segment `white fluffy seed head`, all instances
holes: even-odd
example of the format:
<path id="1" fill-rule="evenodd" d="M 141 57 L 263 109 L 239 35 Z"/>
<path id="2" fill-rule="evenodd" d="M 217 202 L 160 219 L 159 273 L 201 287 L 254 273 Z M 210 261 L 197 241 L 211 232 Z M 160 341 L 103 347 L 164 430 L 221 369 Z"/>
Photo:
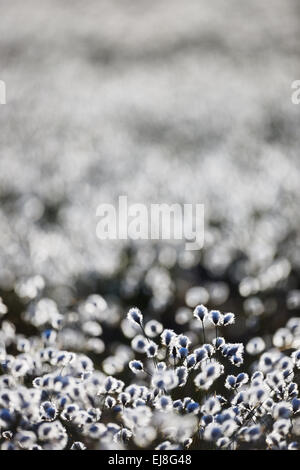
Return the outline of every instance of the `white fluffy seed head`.
<path id="1" fill-rule="evenodd" d="M 144 325 L 143 324 L 143 316 L 141 312 L 138 308 L 134 307 L 135 308 L 132 308 L 128 311 L 127 316 L 128 320 L 140 326 Z"/>

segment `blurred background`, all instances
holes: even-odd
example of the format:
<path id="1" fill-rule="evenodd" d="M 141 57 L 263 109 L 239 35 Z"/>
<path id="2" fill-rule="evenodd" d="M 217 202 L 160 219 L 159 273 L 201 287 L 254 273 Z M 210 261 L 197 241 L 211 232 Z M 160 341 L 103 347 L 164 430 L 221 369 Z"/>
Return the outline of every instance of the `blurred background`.
<path id="1" fill-rule="evenodd" d="M 164 318 L 164 324 L 185 331 L 191 319 L 194 306 L 199 303 L 236 313 L 238 319 L 231 338 L 242 340 L 257 335 L 270 334 L 300 312 L 300 235 L 299 231 L 300 173 L 300 107 L 291 103 L 291 83 L 300 77 L 300 3 L 296 0 L 280 0 L 243 2 L 239 0 L 183 1 L 177 0 L 85 0 L 4 1 L 0 0 L 0 79 L 6 82 L 8 103 L 0 108 L 0 295 L 9 307 L 9 318 L 21 334 L 32 334 L 32 329 L 21 318 L 29 302 L 37 303 L 42 295 L 55 300 L 61 312 L 68 312 L 90 294 L 104 295 L 112 309 L 105 335 L 112 338 L 128 306 L 137 305 L 150 317 Z M 116 202 L 119 195 L 128 195 L 129 203 L 205 203 L 205 246 L 200 252 L 185 252 L 184 246 L 165 243 L 100 242 L 96 236 L 96 207 L 103 202 Z"/>

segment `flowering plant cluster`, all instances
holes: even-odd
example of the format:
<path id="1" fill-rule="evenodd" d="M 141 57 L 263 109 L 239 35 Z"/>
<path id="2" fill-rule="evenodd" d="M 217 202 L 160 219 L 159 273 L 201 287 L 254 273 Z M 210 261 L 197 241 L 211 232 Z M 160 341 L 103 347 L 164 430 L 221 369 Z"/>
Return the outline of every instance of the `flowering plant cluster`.
<path id="1" fill-rule="evenodd" d="M 0 426 L 1 450 L 38 449 L 61 450 L 148 448 L 165 449 L 195 449 L 199 448 L 232 449 L 255 448 L 274 449 L 297 449 L 299 444 L 300 426 L 300 399 L 298 395 L 297 374 L 300 367 L 300 318 L 291 318 L 285 327 L 278 330 L 273 337 L 273 346 L 267 349 L 265 341 L 259 337 L 251 339 L 245 346 L 241 343 L 229 343 L 222 335 L 225 328 L 235 322 L 235 314 L 210 310 L 199 304 L 194 311 L 194 316 L 200 327 L 196 335 L 178 334 L 166 328 L 156 318 L 145 321 L 139 308 L 131 308 L 127 315 L 127 327 L 135 330 L 130 347 L 119 345 L 114 356 L 109 356 L 100 364 L 90 358 L 91 354 L 65 350 L 69 325 L 49 299 L 40 299 L 33 310 L 29 308 L 25 315 L 26 320 L 40 327 L 40 334 L 27 338 L 17 333 L 10 321 L 2 320 L 0 334 L 0 356 L 2 372 L 0 378 Z M 78 309 L 85 321 L 86 342 L 90 342 L 96 351 L 106 346 L 99 337 L 106 304 L 100 296 L 92 296 Z M 123 372 L 130 370 L 131 378 L 127 384 L 121 377 Z M 7 308 L 1 300 L 0 305 L 1 318 L 7 314 Z M 246 356 L 248 364 L 247 373 L 241 370 Z"/>

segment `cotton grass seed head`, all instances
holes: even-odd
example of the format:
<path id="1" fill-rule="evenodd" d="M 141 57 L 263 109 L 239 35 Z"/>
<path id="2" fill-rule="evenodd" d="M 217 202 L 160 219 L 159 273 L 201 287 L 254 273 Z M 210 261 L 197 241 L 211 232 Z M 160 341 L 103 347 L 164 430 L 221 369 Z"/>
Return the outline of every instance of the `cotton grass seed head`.
<path id="1" fill-rule="evenodd" d="M 143 325 L 143 316 L 141 312 L 138 308 L 134 307 L 135 308 L 132 308 L 128 311 L 127 316 L 128 320 L 132 321 L 131 322 L 136 324 L 142 327 Z"/>

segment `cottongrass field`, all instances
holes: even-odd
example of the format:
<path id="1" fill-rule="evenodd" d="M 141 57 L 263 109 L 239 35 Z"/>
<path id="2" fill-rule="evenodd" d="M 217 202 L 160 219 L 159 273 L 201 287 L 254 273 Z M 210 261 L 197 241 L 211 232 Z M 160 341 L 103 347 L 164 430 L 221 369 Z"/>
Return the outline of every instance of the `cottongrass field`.
<path id="1" fill-rule="evenodd" d="M 0 450 L 117 450 L 128 449 L 292 450 L 300 448 L 300 399 L 299 395 L 300 341 L 300 159 L 300 107 L 291 103 L 291 83 L 299 77 L 299 6 L 296 0 L 251 1 L 229 0 L 153 0 L 113 0 L 59 1 L 18 0 L 0 1 L 0 79 L 6 82 L 7 104 L 0 107 Z M 191 252 L 184 250 L 184 241 L 100 241 L 96 235 L 96 209 L 100 203 L 116 203 L 120 195 L 127 195 L 129 203 L 205 204 L 205 239 L 203 249 Z"/>
<path id="2" fill-rule="evenodd" d="M 1 334 L 1 364 L 2 368 L 0 400 L 1 450 L 42 450 L 129 449 L 152 448 L 163 450 L 204 449 L 298 449 L 300 430 L 300 402 L 298 386 L 300 363 L 300 317 L 291 317 L 284 328 L 278 329 L 273 336 L 271 346 L 267 347 L 263 337 L 253 337 L 245 344 L 227 342 L 225 333 L 235 321 L 235 314 L 206 309 L 205 305 L 197 305 L 193 312 L 194 326 L 188 334 L 177 334 L 154 319 L 145 320 L 141 311 L 135 307 L 130 309 L 122 321 L 123 336 L 131 338 L 130 345 L 119 344 L 113 356 L 109 356 L 103 361 L 101 371 L 90 356 L 99 354 L 106 346 L 101 325 L 111 314 L 104 297 L 93 295 L 83 302 L 77 313 L 72 312 L 65 318 L 58 311 L 54 302 L 43 297 L 35 305 L 30 304 L 23 320 L 39 329 L 41 333 L 28 338 L 17 334 L 12 323 L 3 320 Z M 80 353 L 66 348 L 73 339 Z M 86 338 L 77 338 L 78 321 Z M 5 316 L 8 309 L 1 302 L 1 315 Z M 244 357 L 248 357 L 248 366 L 245 372 Z"/>

